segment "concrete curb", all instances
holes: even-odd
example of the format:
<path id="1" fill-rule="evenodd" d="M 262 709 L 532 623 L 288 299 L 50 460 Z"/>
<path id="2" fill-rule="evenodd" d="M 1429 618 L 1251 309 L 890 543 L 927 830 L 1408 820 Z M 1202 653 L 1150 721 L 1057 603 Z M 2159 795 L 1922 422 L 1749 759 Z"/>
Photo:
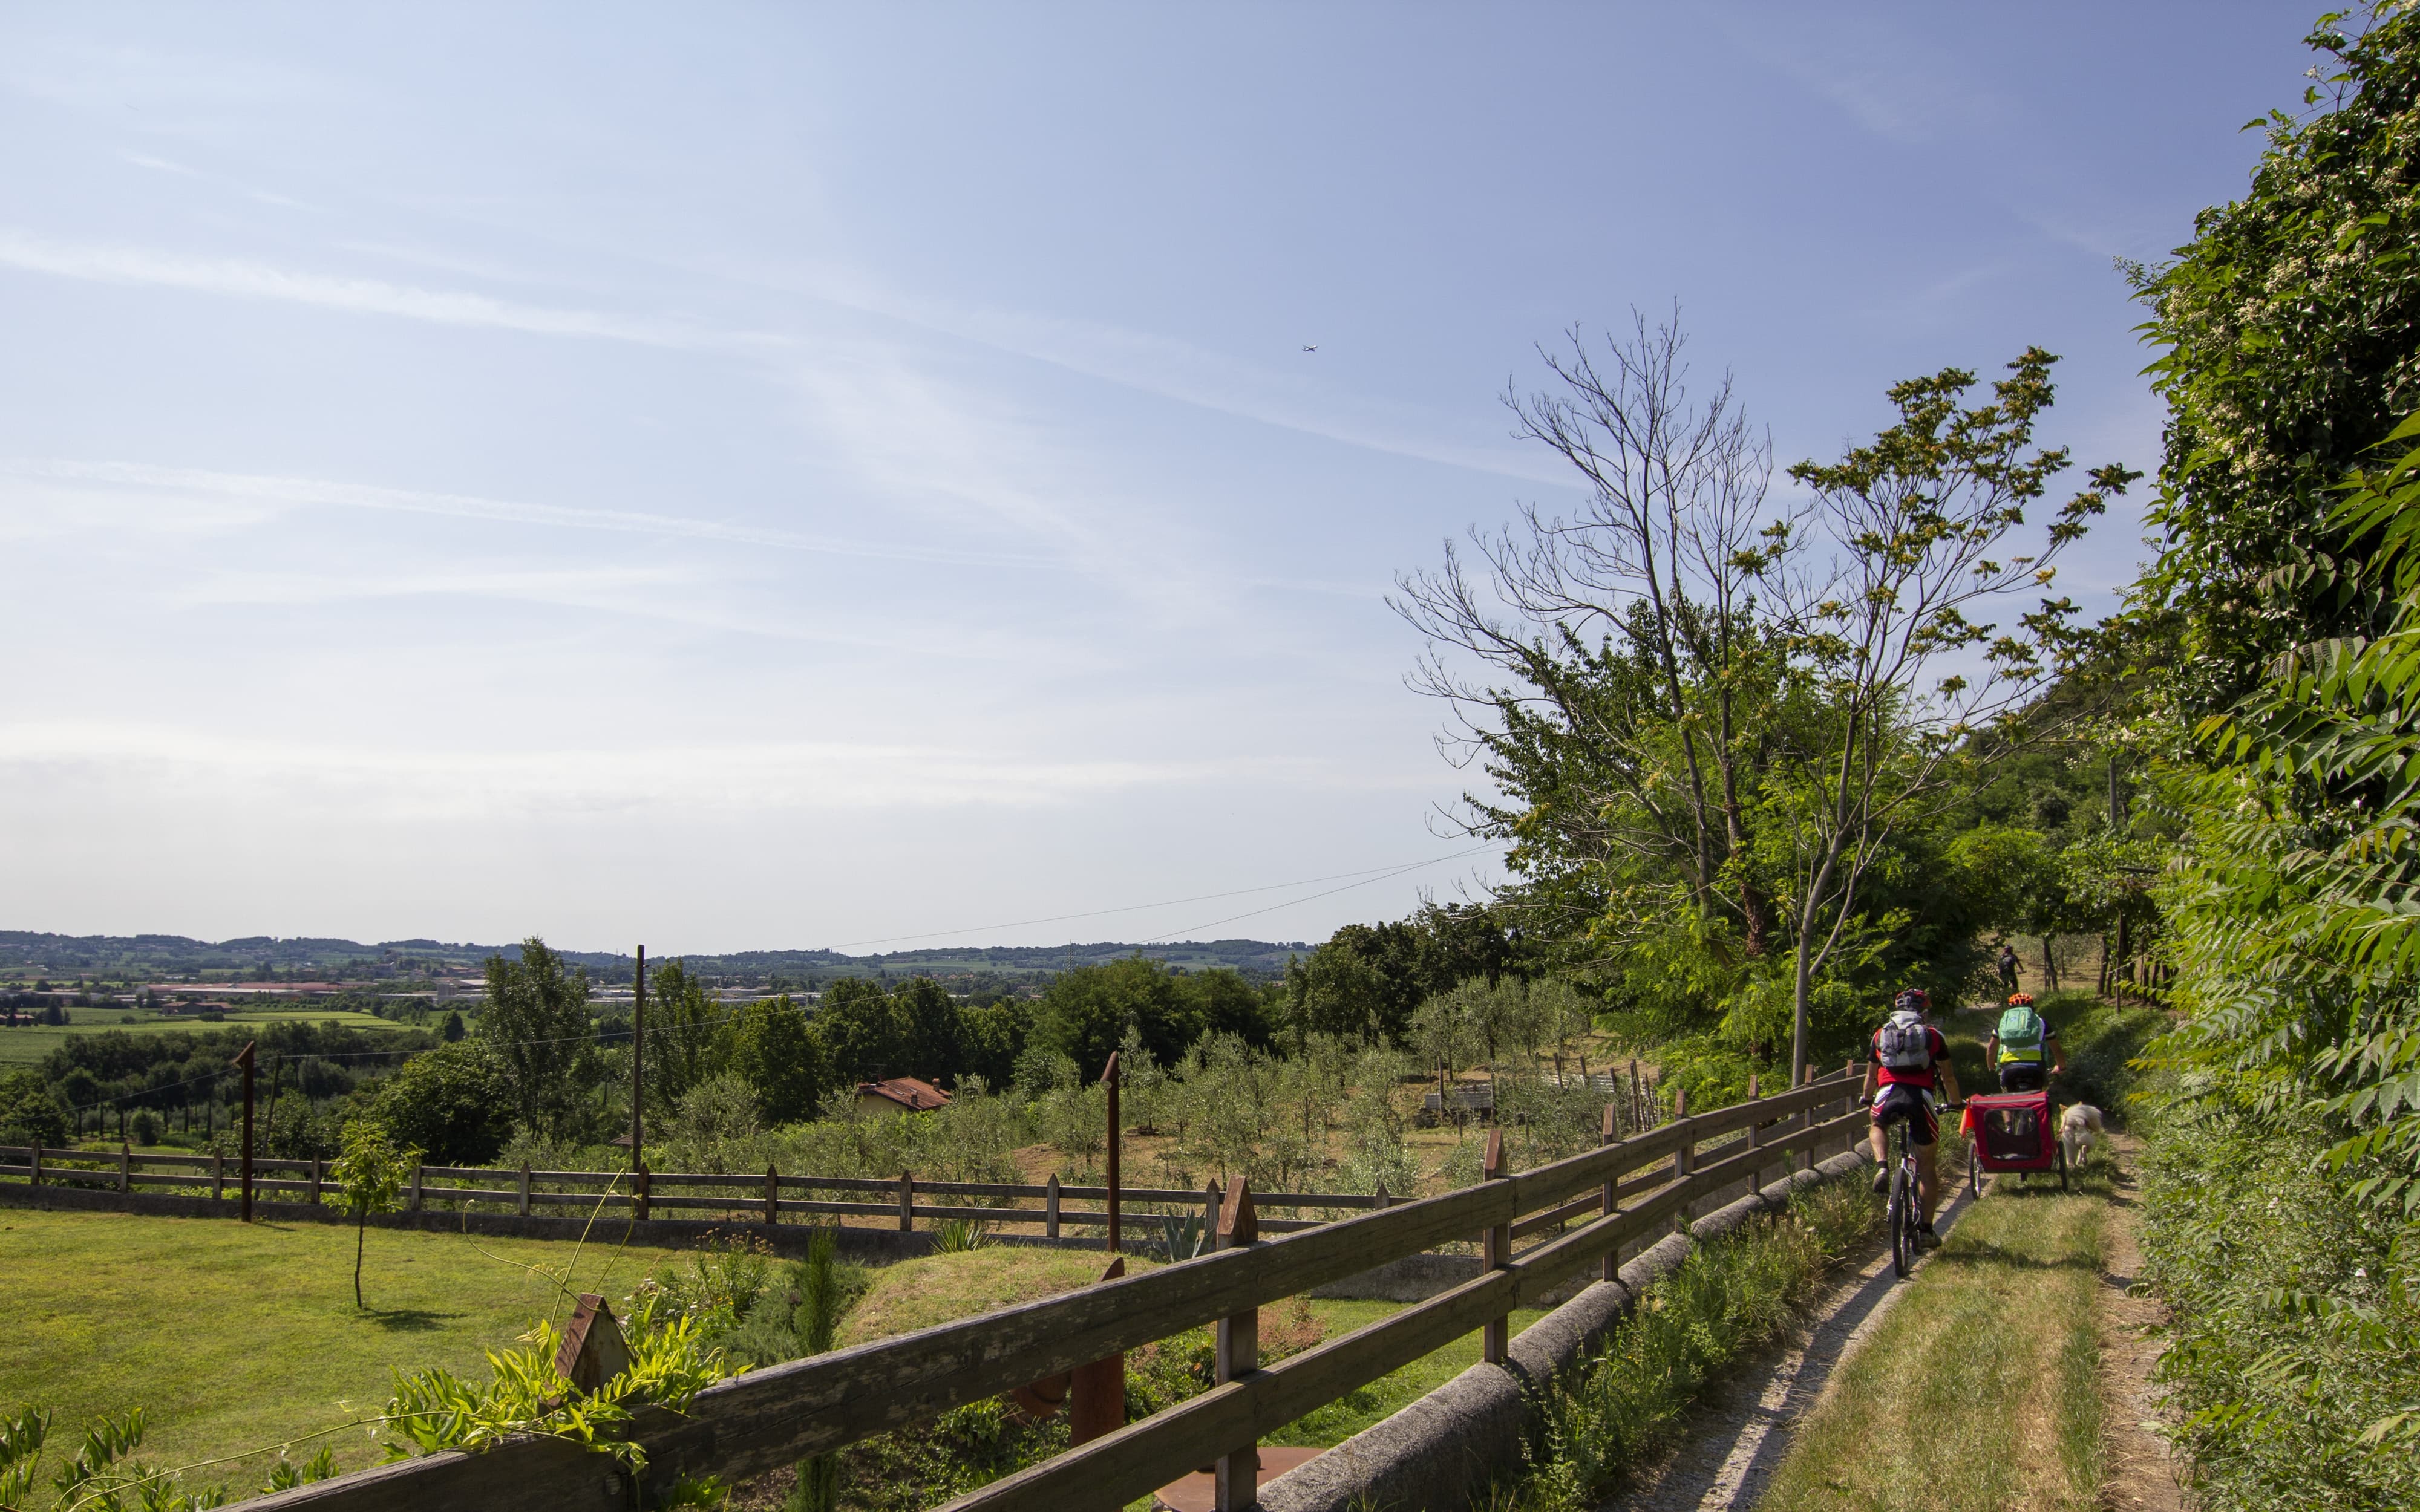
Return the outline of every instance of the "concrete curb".
<path id="1" fill-rule="evenodd" d="M 1759 1214 L 1782 1209 L 1799 1190 L 1862 1174 L 1871 1164 L 1862 1148 L 1843 1152 L 1732 1201 L 1641 1251 L 1620 1269 L 1618 1282 L 1594 1282 L 1511 1342 L 1509 1365 L 1478 1365 L 1383 1421 L 1260 1489 L 1260 1512 L 1344 1512 L 1349 1506 L 1392 1512 L 1460 1512 L 1491 1477 L 1520 1463 L 1530 1411 L 1527 1397 L 1580 1362 L 1631 1311 L 1640 1291 L 1675 1269 L 1701 1243 L 1732 1232 Z"/>

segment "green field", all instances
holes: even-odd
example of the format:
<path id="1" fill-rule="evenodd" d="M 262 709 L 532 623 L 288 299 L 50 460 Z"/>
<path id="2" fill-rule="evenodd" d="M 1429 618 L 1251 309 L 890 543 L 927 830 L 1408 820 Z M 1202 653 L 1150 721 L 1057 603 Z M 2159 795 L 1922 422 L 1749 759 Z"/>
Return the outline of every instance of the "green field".
<path id="1" fill-rule="evenodd" d="M 36 1063 L 71 1038 L 116 1029 L 132 1034 L 215 1031 L 248 1024 L 258 1025 L 287 1023 L 333 1024 L 351 1029 L 400 1030 L 408 1026 L 366 1013 L 348 1011 L 318 1010 L 298 1006 L 249 1008 L 229 1011 L 223 1021 L 202 1021 L 191 1016 L 159 1017 L 135 1009 L 83 1007 L 70 1009 L 74 1020 L 70 1025 L 0 1027 L 0 1064 Z"/>
<path id="2" fill-rule="evenodd" d="M 10 1277 L 6 1328 L 0 1328 L 0 1412 L 28 1401 L 53 1407 L 62 1442 L 80 1436 L 87 1420 L 142 1406 L 151 1426 L 140 1456 L 158 1469 L 241 1455 L 241 1462 L 196 1469 L 190 1485 L 226 1482 L 240 1492 L 257 1487 L 284 1442 L 300 1460 L 328 1443 L 347 1470 L 378 1462 L 378 1444 L 361 1422 L 384 1405 L 392 1371 L 441 1366 L 484 1380 L 483 1350 L 506 1346 L 557 1303 L 557 1287 L 528 1268 L 573 1261 L 570 1243 L 374 1229 L 368 1237 L 367 1312 L 356 1311 L 351 1293 L 352 1232 L 343 1227 L 0 1209 L 0 1273 Z M 1269 1443 L 1329 1446 L 1398 1410 L 1478 1361 L 1475 1333 L 1268 1437 Z M 675 1261 L 668 1251 L 616 1248 L 603 1236 L 579 1252 L 571 1286 L 622 1300 L 640 1277 Z M 1398 1304 L 1326 1300 L 1310 1305 L 1329 1338 L 1398 1311 Z M 1542 1315 L 1524 1310 L 1513 1318 L 1516 1332 Z"/>
<path id="3" fill-rule="evenodd" d="M 5 1325 L 0 1323 L 0 1412 L 32 1401 L 55 1409 L 54 1436 L 71 1443 L 93 1415 L 144 1408 L 151 1427 L 140 1455 L 157 1468 L 246 1453 L 247 1462 L 195 1472 L 196 1485 L 225 1480 L 240 1492 L 257 1487 L 279 1444 L 375 1414 L 387 1400 L 391 1370 L 439 1365 L 486 1378 L 483 1350 L 508 1345 L 556 1303 L 557 1288 L 527 1268 L 571 1261 L 570 1243 L 372 1229 L 364 1285 L 371 1311 L 356 1311 L 352 1292 L 353 1231 L 344 1227 L 0 1209 L 0 1273 L 8 1278 Z M 572 1285 L 619 1300 L 666 1253 L 592 1242 L 580 1253 Z M 298 1444 L 295 1458 L 307 1458 L 324 1441 L 348 1470 L 378 1462 L 378 1446 L 363 1427 Z"/>

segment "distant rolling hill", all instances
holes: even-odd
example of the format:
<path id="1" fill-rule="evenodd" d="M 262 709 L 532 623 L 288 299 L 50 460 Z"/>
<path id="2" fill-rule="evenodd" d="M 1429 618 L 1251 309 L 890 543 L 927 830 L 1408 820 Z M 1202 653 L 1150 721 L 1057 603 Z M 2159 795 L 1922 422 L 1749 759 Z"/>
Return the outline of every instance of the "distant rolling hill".
<path id="1" fill-rule="evenodd" d="M 71 936 L 46 933 L 0 931 L 0 976 L 99 974 L 163 978 L 199 973 L 216 980 L 249 979 L 268 967 L 281 977 L 371 980 L 431 971 L 475 971 L 491 954 L 518 958 L 520 946 L 403 939 L 369 944 L 333 938 L 252 936 L 211 942 L 167 934 Z M 1032 978 L 1140 953 L 1191 971 L 1225 965 L 1259 978 L 1280 974 L 1289 957 L 1308 952 L 1308 944 L 1234 939 L 1159 945 L 1105 942 L 1040 947 L 933 947 L 861 956 L 827 949 L 777 949 L 683 956 L 691 970 L 713 976 L 759 979 L 821 980 L 839 976 L 945 977 L 979 973 Z M 632 958 L 626 953 L 566 950 L 566 959 L 587 967 L 595 981 L 628 980 Z"/>

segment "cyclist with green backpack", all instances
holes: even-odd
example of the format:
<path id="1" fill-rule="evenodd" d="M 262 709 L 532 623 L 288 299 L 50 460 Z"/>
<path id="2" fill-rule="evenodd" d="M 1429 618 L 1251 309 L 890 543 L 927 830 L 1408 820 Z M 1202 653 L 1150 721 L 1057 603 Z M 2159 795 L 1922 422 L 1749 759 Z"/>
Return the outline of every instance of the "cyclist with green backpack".
<path id="1" fill-rule="evenodd" d="M 2047 1076 L 2064 1072 L 2064 1056 L 2055 1029 L 2035 1010 L 2033 996 L 2022 992 L 2011 995 L 1986 1045 L 1986 1062 L 1996 1070 L 2002 1092 L 2040 1091 L 2047 1086 Z"/>

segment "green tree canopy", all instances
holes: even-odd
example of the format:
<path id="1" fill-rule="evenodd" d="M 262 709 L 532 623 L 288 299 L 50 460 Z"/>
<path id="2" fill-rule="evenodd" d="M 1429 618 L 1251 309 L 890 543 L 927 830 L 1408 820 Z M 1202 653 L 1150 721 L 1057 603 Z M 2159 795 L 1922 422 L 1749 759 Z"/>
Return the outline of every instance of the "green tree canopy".
<path id="1" fill-rule="evenodd" d="M 787 993 L 748 1005 L 737 1016 L 733 1034 L 733 1068 L 754 1089 L 759 1116 L 768 1127 L 811 1118 L 832 1083 L 830 1065 L 818 1034 Z"/>
<path id="2" fill-rule="evenodd" d="M 375 1105 L 376 1115 L 397 1143 L 423 1149 L 433 1164 L 481 1166 L 493 1160 L 510 1135 L 515 1101 L 512 1084 L 498 1057 L 480 1041 L 475 1039 L 443 1045 L 408 1059 L 380 1088 Z"/>

